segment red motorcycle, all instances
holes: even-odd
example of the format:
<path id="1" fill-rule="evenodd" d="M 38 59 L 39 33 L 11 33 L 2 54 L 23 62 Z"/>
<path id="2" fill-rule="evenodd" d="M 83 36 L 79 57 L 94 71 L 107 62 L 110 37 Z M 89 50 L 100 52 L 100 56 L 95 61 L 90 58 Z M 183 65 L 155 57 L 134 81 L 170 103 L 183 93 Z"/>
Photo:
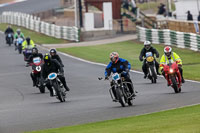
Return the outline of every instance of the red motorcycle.
<path id="1" fill-rule="evenodd" d="M 165 74 L 165 79 L 167 80 L 168 84 L 168 86 L 170 86 L 174 89 L 175 93 L 180 93 L 181 91 L 182 80 L 180 72 L 178 68 L 178 65 L 179 61 L 173 62 L 169 61 L 169 64 L 160 64 L 161 68 L 162 66 Z"/>
<path id="2" fill-rule="evenodd" d="M 43 62 L 40 57 L 35 57 L 34 59 L 33 57 L 33 62 L 29 64 L 32 66 L 32 72 L 35 76 L 36 80 L 36 87 L 39 88 L 39 89 L 41 93 L 45 93 L 45 86 L 43 84 L 41 77 L 41 69 Z"/>

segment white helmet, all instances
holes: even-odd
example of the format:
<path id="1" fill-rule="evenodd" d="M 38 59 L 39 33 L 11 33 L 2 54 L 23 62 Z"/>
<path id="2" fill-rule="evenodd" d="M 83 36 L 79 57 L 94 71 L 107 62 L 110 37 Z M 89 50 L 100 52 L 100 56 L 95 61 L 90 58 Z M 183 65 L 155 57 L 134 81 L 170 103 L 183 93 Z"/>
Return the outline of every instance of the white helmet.
<path id="1" fill-rule="evenodd" d="M 149 45 L 151 45 L 151 42 L 149 41 L 145 41 L 144 44 L 144 46 Z"/>
<path id="2" fill-rule="evenodd" d="M 144 44 L 145 49 L 148 50 L 151 48 L 151 42 L 149 41 L 145 41 Z"/>

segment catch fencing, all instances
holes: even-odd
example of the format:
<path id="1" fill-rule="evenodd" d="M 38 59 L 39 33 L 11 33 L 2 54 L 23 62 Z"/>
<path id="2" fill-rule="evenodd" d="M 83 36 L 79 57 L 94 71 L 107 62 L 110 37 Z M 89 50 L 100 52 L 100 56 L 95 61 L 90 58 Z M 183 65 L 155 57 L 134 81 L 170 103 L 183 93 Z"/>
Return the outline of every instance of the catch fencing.
<path id="1" fill-rule="evenodd" d="M 24 27 L 31 30 L 41 33 L 42 33 L 48 36 L 54 37 L 59 39 L 63 39 L 73 41 L 79 42 L 80 40 L 80 30 L 76 27 L 58 26 L 54 24 L 52 24 L 45 22 L 41 21 L 40 18 L 32 15 L 18 12 L 3 12 L 0 16 L 0 23 L 6 23 L 19 26 Z"/>
<path id="2" fill-rule="evenodd" d="M 148 40 L 155 44 L 159 44 L 172 45 L 176 46 L 180 48 L 188 48 L 195 51 L 200 51 L 200 35 L 192 33 L 183 32 L 179 32 L 171 30 L 165 29 L 148 29 L 141 27 L 139 27 L 137 26 L 138 37 L 139 41 L 143 42 Z"/>

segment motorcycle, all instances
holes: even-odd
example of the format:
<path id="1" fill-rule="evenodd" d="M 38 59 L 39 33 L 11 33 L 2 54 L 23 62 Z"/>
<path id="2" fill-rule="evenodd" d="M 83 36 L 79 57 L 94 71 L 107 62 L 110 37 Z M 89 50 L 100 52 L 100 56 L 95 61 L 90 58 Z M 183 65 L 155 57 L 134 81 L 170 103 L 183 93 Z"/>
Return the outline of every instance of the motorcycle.
<path id="1" fill-rule="evenodd" d="M 16 42 L 16 46 L 18 50 L 19 54 L 23 53 L 22 52 L 22 44 L 24 40 L 22 39 L 24 38 L 19 38 L 21 37 L 17 38 Z"/>
<path id="2" fill-rule="evenodd" d="M 66 95 L 65 90 L 62 83 L 58 77 L 59 74 L 55 73 L 50 73 L 48 76 L 48 78 L 46 82 L 45 83 L 45 84 L 50 83 L 50 84 L 52 87 L 53 91 L 56 96 L 56 98 L 60 100 L 60 102 L 65 102 Z"/>
<path id="3" fill-rule="evenodd" d="M 13 34 L 12 33 L 8 33 L 6 37 L 6 42 L 10 47 L 13 42 Z"/>
<path id="4" fill-rule="evenodd" d="M 167 81 L 169 86 L 170 86 L 174 89 L 175 93 L 180 93 L 181 91 L 182 80 L 180 72 L 178 68 L 178 65 L 179 61 L 174 62 L 171 60 L 169 60 L 169 64 L 160 64 L 161 68 L 162 66 L 165 74 L 165 78 Z"/>
<path id="5" fill-rule="evenodd" d="M 153 56 L 152 52 L 147 52 L 146 55 L 146 61 L 147 69 L 148 73 L 147 76 L 151 81 L 152 83 L 156 83 L 157 81 L 157 73 L 155 65 L 155 58 Z"/>
<path id="6" fill-rule="evenodd" d="M 133 99 L 134 95 L 135 94 L 131 94 L 130 90 L 129 92 L 128 84 L 130 84 L 132 87 L 133 89 L 133 84 L 130 82 L 126 82 L 124 78 L 125 77 L 121 77 L 121 74 L 117 73 L 113 73 L 111 77 L 112 77 L 112 80 L 110 81 L 112 85 L 110 89 L 109 88 L 109 92 L 113 101 L 115 102 L 119 102 L 120 103 L 122 107 L 124 107 L 128 104 L 130 106 L 132 106 L 132 101 L 134 98 Z M 116 93 L 116 100 L 115 97 L 113 93 L 112 88 L 114 88 Z M 104 78 L 99 78 L 99 80 L 100 80 Z"/>
<path id="7" fill-rule="evenodd" d="M 23 52 L 24 56 L 25 66 L 28 67 L 29 65 L 29 57 L 32 53 L 32 48 L 25 48 L 25 50 Z"/>
<path id="8" fill-rule="evenodd" d="M 41 67 L 43 63 L 40 57 L 36 57 L 34 58 L 33 59 L 33 63 L 29 64 L 32 66 L 32 73 L 35 75 L 36 79 L 36 87 L 39 88 L 39 89 L 41 93 L 45 93 L 45 86 L 43 84 L 41 76 Z"/>

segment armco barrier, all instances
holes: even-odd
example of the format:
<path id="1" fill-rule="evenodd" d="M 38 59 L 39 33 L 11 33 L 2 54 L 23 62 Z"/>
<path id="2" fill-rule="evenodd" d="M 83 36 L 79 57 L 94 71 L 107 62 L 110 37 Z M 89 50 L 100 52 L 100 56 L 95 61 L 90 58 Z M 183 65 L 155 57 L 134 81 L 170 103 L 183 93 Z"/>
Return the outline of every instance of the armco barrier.
<path id="1" fill-rule="evenodd" d="M 139 41 L 143 42 L 148 40 L 155 44 L 159 44 L 172 45 L 182 48 L 188 48 L 195 51 L 200 51 L 200 35 L 192 33 L 180 32 L 170 30 L 166 29 L 148 29 L 141 27 L 137 26 L 138 37 Z"/>
<path id="2" fill-rule="evenodd" d="M 41 19 L 39 18 L 28 14 L 17 12 L 3 12 L 0 16 L 0 23 L 6 23 L 15 25 L 27 28 L 28 29 L 50 36 L 61 39 L 61 38 L 64 39 L 72 41 L 77 41 L 75 42 L 81 41 L 78 39 L 80 39 L 79 35 L 80 30 L 76 27 L 59 26 L 52 24 L 47 23 L 39 20 Z"/>

